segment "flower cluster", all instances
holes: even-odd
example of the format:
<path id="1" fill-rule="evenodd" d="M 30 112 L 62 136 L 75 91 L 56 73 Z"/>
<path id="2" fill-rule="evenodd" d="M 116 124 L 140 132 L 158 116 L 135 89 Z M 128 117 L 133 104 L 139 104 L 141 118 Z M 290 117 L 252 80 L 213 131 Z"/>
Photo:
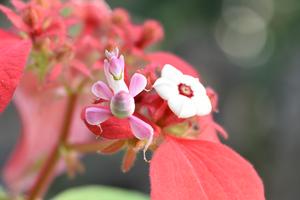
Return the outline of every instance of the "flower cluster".
<path id="1" fill-rule="evenodd" d="M 94 106 L 86 108 L 84 112 L 86 122 L 90 125 L 98 125 L 101 130 L 101 123 L 105 121 L 109 118 L 113 116 L 120 119 L 125 118 L 129 120 L 130 127 L 132 132 L 135 137 L 142 140 L 146 138 L 147 142 L 144 152 L 145 152 L 151 143 L 153 138 L 153 128 L 142 120 L 137 117 L 133 115 L 135 110 L 135 104 L 134 97 L 141 93 L 145 89 L 147 82 L 146 78 L 142 74 L 136 73 L 132 76 L 129 87 L 129 89 L 126 85 L 124 78 L 124 57 L 122 56 L 118 57 L 118 49 L 116 49 L 112 52 L 106 52 L 107 58 L 109 60 L 105 60 L 104 69 L 105 75 L 110 87 L 110 89 L 104 82 L 100 81 L 96 82 L 92 87 L 92 91 L 94 95 L 98 98 L 108 102 L 107 107 L 96 107 Z"/>
<path id="2" fill-rule="evenodd" d="M 152 190 L 151 195 L 153 200 L 166 199 L 207 199 L 264 199 L 263 188 L 259 178 L 250 164 L 227 147 L 221 144 L 214 133 L 217 128 L 226 137 L 226 132 L 219 126 L 212 121 L 211 112 L 217 109 L 217 97 L 213 90 L 205 87 L 200 83 L 199 78 L 184 74 L 173 66 L 165 63 L 160 71 L 160 77 L 156 76 L 152 67 L 141 70 L 146 76 L 136 73 L 132 76 L 128 90 L 124 79 L 124 56 L 118 57 L 118 49 L 107 53 L 107 58 L 104 62 L 104 72 L 110 88 L 103 81 L 97 81 L 92 87 L 91 91 L 97 98 L 94 105 L 83 109 L 83 119 L 90 130 L 95 134 L 107 139 L 127 140 L 134 147 L 127 146 L 126 148 L 139 149 L 135 147 L 142 144 L 131 138 L 133 134 L 138 139 L 146 139 L 148 143 L 144 144 L 144 150 L 149 148 L 155 152 L 150 164 L 150 173 Z M 132 121 L 133 114 L 141 117 L 144 121 Z M 110 127 L 117 121 L 120 125 L 113 131 Z M 127 124 L 119 119 L 127 118 L 131 121 Z M 116 116 L 115 120 L 108 120 L 112 116 Z M 150 90 L 142 91 L 148 85 Z M 122 135 L 116 134 L 118 130 L 122 131 Z M 207 127 L 200 130 L 201 125 Z M 121 144 L 118 149 L 125 148 Z M 132 161 L 130 157 L 124 158 L 126 164 L 126 158 Z M 153 128 L 156 132 L 153 138 Z M 103 127 L 100 125 L 107 120 Z M 128 130 L 125 135 L 123 130 Z M 124 170 L 126 172 L 131 165 Z M 96 125 L 100 129 L 95 129 Z M 126 129 L 129 125 L 131 129 Z"/>
<path id="3" fill-rule="evenodd" d="M 59 174 L 65 171 L 72 177 L 84 168 L 80 160 L 81 155 L 92 152 L 110 154 L 121 150 L 125 151 L 122 166 L 124 172 L 129 171 L 141 149 L 147 162 L 146 151 L 153 152 L 150 162 L 151 200 L 167 200 L 230 199 L 257 200 L 264 199 L 264 190 L 261 180 L 251 165 L 231 149 L 220 143 L 218 132 L 227 139 L 227 132 L 213 120 L 213 114 L 218 108 L 217 95 L 211 88 L 202 86 L 203 80 L 195 69 L 183 60 L 168 52 L 149 52 L 147 48 L 163 39 L 164 34 L 160 23 L 154 20 L 148 20 L 141 24 L 133 23 L 127 11 L 121 8 L 112 9 L 102 0 L 74 0 L 64 1 L 32 0 L 28 1 L 12 0 L 13 9 L 0 5 L 0 9 L 14 25 L 15 34 L 0 31 L 0 79 L 6 81 L 0 85 L 0 111 L 6 106 L 18 82 L 7 81 L 10 76 L 19 81 L 28 55 L 31 49 L 25 72 L 15 93 L 14 101 L 22 121 L 22 135 L 3 171 L 3 179 L 11 195 L 26 193 L 29 200 L 43 198 L 52 180 Z M 15 74 L 9 72 L 20 66 Z M 6 45 L 10 47 L 8 51 L 2 51 Z"/>

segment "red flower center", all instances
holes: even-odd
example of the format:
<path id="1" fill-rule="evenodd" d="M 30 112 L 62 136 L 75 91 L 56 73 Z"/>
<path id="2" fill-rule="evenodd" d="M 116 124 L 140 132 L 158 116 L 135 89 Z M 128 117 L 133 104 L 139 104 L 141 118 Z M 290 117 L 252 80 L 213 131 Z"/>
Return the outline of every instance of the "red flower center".
<path id="1" fill-rule="evenodd" d="M 187 84 L 180 83 L 178 86 L 179 94 L 180 94 L 182 95 L 190 98 L 194 96 L 193 91 L 190 86 L 186 85 Z"/>

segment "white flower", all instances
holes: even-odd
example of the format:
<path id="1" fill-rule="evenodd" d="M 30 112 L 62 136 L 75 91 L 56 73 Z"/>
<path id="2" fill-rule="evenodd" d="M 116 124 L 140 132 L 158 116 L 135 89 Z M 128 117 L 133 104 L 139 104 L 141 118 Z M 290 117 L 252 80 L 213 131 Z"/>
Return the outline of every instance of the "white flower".
<path id="1" fill-rule="evenodd" d="M 212 110 L 212 106 L 209 98 L 206 93 L 204 86 L 200 83 L 199 79 L 188 75 L 185 75 L 170 64 L 166 64 L 163 68 L 161 73 L 161 77 L 156 80 L 153 86 L 159 95 L 161 97 L 167 101 L 170 108 L 179 118 L 188 118 L 197 115 L 201 116 L 209 114 Z"/>

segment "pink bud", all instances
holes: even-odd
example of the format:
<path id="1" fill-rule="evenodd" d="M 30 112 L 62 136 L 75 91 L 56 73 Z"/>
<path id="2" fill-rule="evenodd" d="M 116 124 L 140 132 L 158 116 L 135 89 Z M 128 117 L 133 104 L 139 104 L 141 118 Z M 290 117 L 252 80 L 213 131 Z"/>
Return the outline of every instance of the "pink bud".
<path id="1" fill-rule="evenodd" d="M 160 23 L 154 20 L 148 20 L 143 24 L 142 33 L 139 40 L 137 41 L 136 45 L 141 48 L 145 48 L 152 44 L 153 44 L 159 41 L 163 38 L 164 34 L 163 28 L 162 27 Z"/>
<path id="2" fill-rule="evenodd" d="M 120 91 L 120 92 L 113 96 L 110 103 L 110 108 L 113 115 L 119 118 L 123 118 L 131 116 L 134 112 L 135 108 L 135 104 L 134 99 L 130 94 L 124 91 Z"/>
<path id="3" fill-rule="evenodd" d="M 127 11 L 121 8 L 117 8 L 113 10 L 112 15 L 112 21 L 114 24 L 121 25 L 126 24 L 130 21 L 130 17 Z"/>
<path id="4" fill-rule="evenodd" d="M 123 78 L 124 64 L 125 66 L 124 59 L 123 55 L 119 56 L 119 51 L 116 47 L 114 50 L 110 52 L 106 50 L 105 53 L 107 60 L 105 60 L 105 67 L 107 67 L 110 74 L 113 76 L 114 80 L 120 80 Z"/>
<path id="5" fill-rule="evenodd" d="M 117 48 L 115 48 L 111 51 L 105 50 L 105 54 L 106 58 L 110 61 L 112 58 L 116 57 L 116 59 L 119 55 L 119 49 Z"/>

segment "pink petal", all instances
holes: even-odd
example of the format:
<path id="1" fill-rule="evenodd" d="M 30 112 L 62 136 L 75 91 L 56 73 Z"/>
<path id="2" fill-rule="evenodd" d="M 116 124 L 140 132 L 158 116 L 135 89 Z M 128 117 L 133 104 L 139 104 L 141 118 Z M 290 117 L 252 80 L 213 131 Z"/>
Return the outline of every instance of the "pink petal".
<path id="1" fill-rule="evenodd" d="M 167 141 L 160 146 L 155 153 L 151 161 L 150 169 L 151 185 L 151 200 L 181 200 L 185 199 L 192 200 L 197 200 L 201 199 L 206 200 L 264 200 L 264 188 L 261 180 L 251 164 L 231 149 L 225 145 L 199 140 L 192 140 L 173 138 L 167 138 Z"/>
<path id="2" fill-rule="evenodd" d="M 130 116 L 129 119 L 130 126 L 132 131 L 135 136 L 136 137 L 141 140 L 146 139 L 148 140 L 152 138 L 153 136 L 153 129 L 150 125 L 146 123 L 142 120 L 134 116 Z"/>
<path id="3" fill-rule="evenodd" d="M 108 118 L 112 116 L 111 112 L 109 110 L 105 108 L 95 107 L 89 107 L 85 109 L 85 116 L 87 123 L 89 123 L 91 125 L 98 125 L 103 122 L 107 120 Z"/>
<path id="4" fill-rule="evenodd" d="M 2 112 L 7 105 L 11 99 L 15 89 L 18 84 L 21 77 L 29 54 L 31 49 L 31 44 L 29 41 L 25 41 L 20 39 L 14 35 L 4 32 L 0 30 L 0 88 L 0 112 Z"/>
<path id="5" fill-rule="evenodd" d="M 129 90 L 130 95 L 133 97 L 134 97 L 144 90 L 147 84 L 147 79 L 142 74 L 136 73 L 132 76 L 130 83 Z"/>
<path id="6" fill-rule="evenodd" d="M 112 98 L 113 94 L 109 87 L 105 83 L 101 81 L 97 81 L 94 85 L 93 83 L 92 89 L 92 93 L 97 97 L 101 99 L 108 100 L 110 100 Z"/>
<path id="7" fill-rule="evenodd" d="M 144 154 L 145 152 L 151 144 L 153 139 L 154 132 L 152 127 L 148 124 L 142 120 L 134 116 L 130 116 L 132 117 L 129 117 L 129 121 L 131 129 L 135 137 L 141 140 L 147 140 L 147 142 L 144 149 Z M 145 154 L 144 155 L 145 157 Z"/>

